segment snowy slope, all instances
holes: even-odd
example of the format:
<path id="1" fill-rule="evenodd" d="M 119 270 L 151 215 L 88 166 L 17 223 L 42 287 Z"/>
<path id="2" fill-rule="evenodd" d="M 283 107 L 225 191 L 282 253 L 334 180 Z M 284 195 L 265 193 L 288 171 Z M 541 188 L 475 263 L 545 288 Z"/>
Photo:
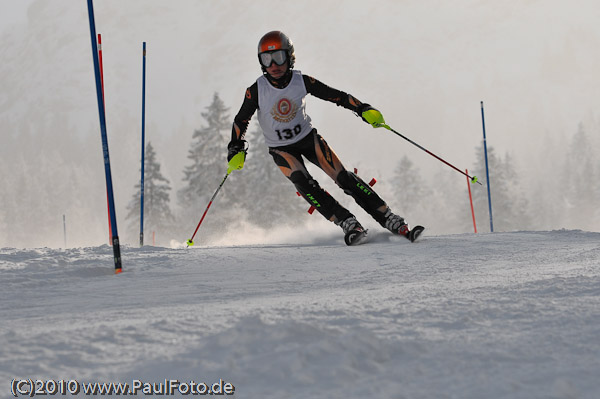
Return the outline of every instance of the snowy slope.
<path id="1" fill-rule="evenodd" d="M 106 246 L 63 250 L 49 249 L 0 249 L 0 397 L 10 397 L 10 382 L 13 378 L 76 379 L 81 382 L 162 382 L 166 379 L 212 383 L 221 379 L 235 385 L 235 398 L 597 398 L 600 386 L 600 233 L 564 231 L 425 236 L 415 245 L 382 232 L 375 233 L 370 244 L 346 248 L 339 236 L 323 235 L 321 245 L 312 243 L 229 247 L 165 248 L 123 248 L 124 274 L 112 274 L 112 249 Z"/>

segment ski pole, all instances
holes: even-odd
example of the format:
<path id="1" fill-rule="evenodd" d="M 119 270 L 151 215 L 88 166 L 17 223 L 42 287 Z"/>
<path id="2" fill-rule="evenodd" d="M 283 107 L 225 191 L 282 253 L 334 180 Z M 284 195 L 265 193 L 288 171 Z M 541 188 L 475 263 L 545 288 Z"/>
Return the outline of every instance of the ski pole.
<path id="1" fill-rule="evenodd" d="M 239 152 L 230 160 L 227 172 L 217 189 L 210 200 L 195 230 L 191 238 L 186 242 L 188 247 L 194 245 L 193 240 L 196 234 L 215 198 L 227 179 L 230 174 L 233 170 L 238 170 L 243 168 L 245 158 L 246 154 L 247 148 Z"/>
<path id="2" fill-rule="evenodd" d="M 194 245 L 194 244 L 193 240 L 208 211 L 212 203 L 215 198 L 228 177 L 231 172 L 232 171 L 228 170 L 227 173 L 221 182 L 219 186 L 213 195 L 208 204 L 191 238 L 187 241 L 187 245 L 188 247 Z"/>
<path id="3" fill-rule="evenodd" d="M 388 125 L 383 123 L 376 127 L 383 127 L 391 131 L 397 135 L 404 139 L 410 143 L 416 146 L 430 155 L 449 166 L 455 170 L 469 178 L 472 183 L 477 183 L 483 185 L 478 180 L 477 176 L 471 176 L 456 167 L 438 156 L 432 153 L 428 150 L 408 138 L 395 130 Z"/>
<path id="4" fill-rule="evenodd" d="M 361 113 L 362 119 L 373 126 L 374 128 L 383 127 L 391 131 L 397 135 L 411 143 L 435 158 L 449 166 L 455 170 L 469 178 L 472 183 L 476 182 L 481 185 L 476 176 L 469 176 L 468 173 L 464 172 L 448 162 L 436 155 L 432 153 L 426 149 L 390 127 L 390 126 L 386 124 L 382 115 L 377 109 L 370 108 Z"/>

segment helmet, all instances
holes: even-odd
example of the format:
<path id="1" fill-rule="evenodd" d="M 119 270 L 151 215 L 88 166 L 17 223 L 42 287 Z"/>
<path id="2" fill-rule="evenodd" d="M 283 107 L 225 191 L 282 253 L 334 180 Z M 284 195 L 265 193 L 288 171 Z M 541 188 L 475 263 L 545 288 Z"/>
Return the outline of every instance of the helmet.
<path id="1" fill-rule="evenodd" d="M 287 55 L 289 69 L 293 68 L 295 61 L 295 56 L 294 47 L 292 42 L 287 35 L 279 31 L 271 31 L 264 35 L 260 40 L 258 44 L 258 52 L 259 62 L 263 71 L 266 72 L 266 68 L 260 60 L 260 54 L 262 53 L 271 52 L 279 50 L 284 50 Z"/>

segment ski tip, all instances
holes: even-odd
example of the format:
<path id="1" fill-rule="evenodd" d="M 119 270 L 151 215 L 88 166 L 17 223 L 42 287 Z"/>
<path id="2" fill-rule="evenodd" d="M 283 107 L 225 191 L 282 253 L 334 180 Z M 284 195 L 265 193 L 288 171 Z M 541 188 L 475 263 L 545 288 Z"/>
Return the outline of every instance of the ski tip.
<path id="1" fill-rule="evenodd" d="M 407 236 L 407 237 L 411 242 L 415 242 L 423 232 L 426 229 L 422 226 L 416 226 L 412 229 L 410 230 Z"/>
<path id="2" fill-rule="evenodd" d="M 122 273 L 122 268 L 117 268 L 119 269 L 115 269 L 115 274 L 119 274 Z"/>
<path id="3" fill-rule="evenodd" d="M 346 245 L 350 246 L 357 245 L 366 241 L 368 237 L 367 236 L 367 231 L 369 230 L 358 229 L 356 230 L 352 230 L 347 233 L 344 238 Z"/>

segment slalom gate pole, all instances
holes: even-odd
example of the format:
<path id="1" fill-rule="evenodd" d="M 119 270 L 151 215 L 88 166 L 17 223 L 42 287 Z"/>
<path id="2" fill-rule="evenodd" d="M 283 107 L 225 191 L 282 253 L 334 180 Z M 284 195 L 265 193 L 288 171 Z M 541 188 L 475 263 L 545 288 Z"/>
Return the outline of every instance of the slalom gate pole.
<path id="1" fill-rule="evenodd" d="M 146 42 L 143 42 L 143 55 L 142 57 L 143 61 L 142 84 L 142 127 L 141 150 L 141 167 L 140 200 L 140 247 L 143 247 L 144 235 L 143 225 L 144 217 L 144 188 L 145 154 L 145 100 L 146 78 Z"/>
<path id="2" fill-rule="evenodd" d="M 191 238 L 186 242 L 188 247 L 194 245 L 194 244 L 193 240 L 208 211 L 213 201 L 224 184 L 229 175 L 230 175 L 231 171 L 232 170 L 228 169 L 227 173 L 221 182 L 219 186 L 213 195 L 208 204 Z"/>
<path id="3" fill-rule="evenodd" d="M 402 138 L 409 142 L 445 164 L 453 169 L 469 178 L 472 183 L 477 183 L 481 185 L 476 176 L 471 176 L 456 167 L 423 147 L 390 127 L 390 126 L 384 123 L 379 123 L 376 127 L 383 127 L 391 131 Z"/>
<path id="4" fill-rule="evenodd" d="M 474 229 L 474 233 L 477 233 L 476 221 L 475 216 L 473 203 L 471 190 L 468 178 L 467 177 L 467 182 L 468 190 L 470 205 L 472 216 Z M 465 168 L 465 173 L 468 174 L 468 170 L 466 169 Z"/>
<path id="5" fill-rule="evenodd" d="M 491 195 L 490 184 L 489 173 L 488 156 L 487 149 L 486 132 L 485 125 L 484 110 L 483 101 L 481 101 L 481 112 L 483 132 L 483 139 L 485 159 L 486 171 L 487 188 L 488 198 L 489 211 L 490 223 L 490 231 L 493 232 L 493 223 L 492 208 Z"/>
<path id="6" fill-rule="evenodd" d="M 98 34 L 98 52 L 100 72 L 100 76 L 102 91 L 102 105 L 105 110 L 104 82 L 103 75 L 102 47 L 101 42 L 101 34 Z M 107 194 L 107 213 L 108 217 L 109 239 L 109 245 L 112 245 L 112 232 L 110 216 L 110 209 L 108 197 L 108 191 Z"/>
<path id="7" fill-rule="evenodd" d="M 105 106 L 104 83 L 103 74 L 103 62 L 102 51 L 101 34 L 97 33 L 98 41 L 98 56 L 99 60 L 100 76 L 101 83 L 102 97 L 102 102 L 104 108 Z"/>
<path id="8" fill-rule="evenodd" d="M 95 76 L 98 108 L 103 152 L 109 209 L 109 213 L 111 222 L 112 234 L 112 243 L 114 255 L 115 273 L 117 274 L 122 272 L 120 249 L 117 227 L 112 180 L 110 165 L 105 113 L 100 72 L 100 67 L 98 51 L 96 40 L 96 33 L 93 6 L 92 0 L 88 0 L 88 9 L 90 28 L 92 51 Z"/>

